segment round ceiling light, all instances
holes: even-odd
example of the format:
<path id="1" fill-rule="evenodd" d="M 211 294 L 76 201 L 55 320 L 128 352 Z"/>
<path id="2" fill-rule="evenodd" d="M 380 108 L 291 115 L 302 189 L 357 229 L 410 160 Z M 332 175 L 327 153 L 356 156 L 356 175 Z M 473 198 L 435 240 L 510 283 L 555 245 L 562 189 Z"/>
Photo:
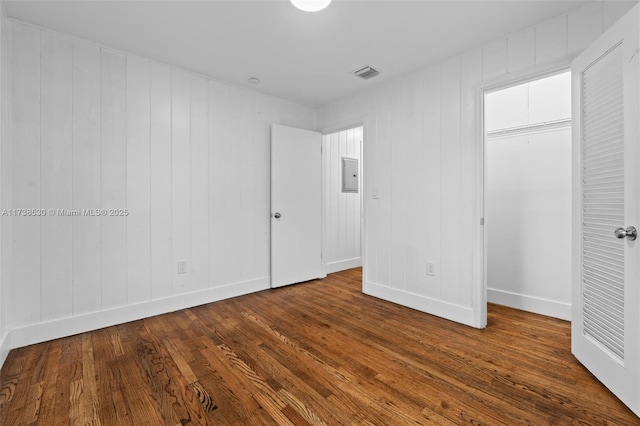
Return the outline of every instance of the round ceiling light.
<path id="1" fill-rule="evenodd" d="M 316 12 L 322 10 L 328 6 L 332 0 L 290 0 L 293 5 L 299 9 L 308 12 Z"/>

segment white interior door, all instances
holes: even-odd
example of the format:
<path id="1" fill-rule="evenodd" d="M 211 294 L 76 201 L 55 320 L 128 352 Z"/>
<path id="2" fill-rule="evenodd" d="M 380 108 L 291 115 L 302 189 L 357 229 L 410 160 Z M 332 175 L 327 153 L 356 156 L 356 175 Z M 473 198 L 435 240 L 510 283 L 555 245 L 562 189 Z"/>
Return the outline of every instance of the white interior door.
<path id="1" fill-rule="evenodd" d="M 633 241 L 631 226 L 639 227 L 639 125 L 639 63 L 638 56 L 640 7 L 636 6 L 631 11 L 577 58 L 572 65 L 573 81 L 573 160 L 574 192 L 572 342 L 572 352 L 596 377 L 637 414 L 640 414 L 640 308 L 639 287 L 640 241 Z"/>
<path id="2" fill-rule="evenodd" d="M 322 218 L 321 213 L 322 188 L 321 183 L 321 133 L 273 124 L 271 133 L 271 287 L 278 287 L 321 277 L 321 222 Z"/>

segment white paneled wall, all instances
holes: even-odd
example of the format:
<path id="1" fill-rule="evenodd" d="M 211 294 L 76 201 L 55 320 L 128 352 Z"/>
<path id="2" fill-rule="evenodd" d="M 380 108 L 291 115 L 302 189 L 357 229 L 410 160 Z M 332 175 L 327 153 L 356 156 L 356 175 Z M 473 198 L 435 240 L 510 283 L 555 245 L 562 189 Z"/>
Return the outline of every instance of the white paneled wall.
<path id="1" fill-rule="evenodd" d="M 420 71 L 388 81 L 318 109 L 318 128 L 330 128 L 339 124 L 365 120 L 364 169 L 366 173 L 364 193 L 365 275 L 364 292 L 471 325 L 481 326 L 482 322 L 472 311 L 478 307 L 474 294 L 480 284 L 482 254 L 474 242 L 482 209 L 476 190 L 481 151 L 478 138 L 478 89 L 484 85 L 509 81 L 510 74 L 521 78 L 524 74 L 538 71 L 547 64 L 569 63 L 570 59 L 596 38 L 631 7 L 630 3 L 601 2 L 591 4 L 545 23 L 430 66 Z M 427 261 L 436 263 L 435 276 L 426 275 Z M 378 192 L 379 198 L 373 199 L 372 192 Z"/>
<path id="2" fill-rule="evenodd" d="M 159 63 L 14 21 L 10 21 L 12 93 L 11 97 L 10 182 L 4 182 L 3 193 L 13 195 L 3 207 L 46 209 L 47 216 L 2 218 L 12 237 L 8 248 L 13 262 L 6 255 L 1 268 L 10 270 L 9 281 L 2 281 L 10 301 L 8 314 L 0 320 L 0 331 L 10 327 L 13 347 L 267 288 L 269 284 L 269 132 L 271 122 L 308 129 L 314 128 L 315 110 L 280 99 L 217 82 Z M 81 209 L 108 209 L 108 216 L 85 216 Z M 187 261 L 187 274 L 177 274 L 177 261 Z M 71 212 L 80 210 L 80 216 L 62 215 L 59 209 Z"/>
<path id="3" fill-rule="evenodd" d="M 359 193 L 342 193 L 342 158 L 348 158 L 357 159 L 361 167 L 361 147 L 363 135 L 363 127 L 357 127 L 323 136 L 323 162 L 325 166 L 323 187 L 325 194 L 324 199 L 325 221 L 325 242 L 323 250 L 323 258 L 326 265 L 326 274 L 360 266 L 362 265 L 361 252 L 361 207 L 361 173 L 359 173 Z"/>
<path id="4" fill-rule="evenodd" d="M 10 194 L 5 189 L 5 183 L 7 182 L 6 167 L 8 163 L 8 142 L 7 125 L 8 121 L 7 106 L 8 69 L 7 64 L 7 39 L 7 26 L 4 3 L 0 3 L 0 211 L 7 206 L 7 196 Z M 4 264 L 7 252 L 5 240 L 7 235 L 4 218 L 0 215 L 0 367 L 2 366 L 6 358 L 11 347 L 8 337 L 7 326 L 7 298 L 6 294 L 8 281 L 7 276 L 7 269 Z"/>

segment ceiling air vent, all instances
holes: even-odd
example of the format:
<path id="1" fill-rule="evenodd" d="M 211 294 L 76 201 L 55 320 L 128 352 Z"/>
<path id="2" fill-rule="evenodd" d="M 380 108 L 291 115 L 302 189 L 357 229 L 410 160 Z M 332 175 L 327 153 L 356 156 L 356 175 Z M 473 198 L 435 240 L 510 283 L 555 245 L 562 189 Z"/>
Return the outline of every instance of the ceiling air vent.
<path id="1" fill-rule="evenodd" d="M 380 73 L 376 70 L 370 66 L 366 65 L 368 66 L 360 67 L 352 73 L 356 76 L 365 80 L 367 80 L 376 76 Z"/>

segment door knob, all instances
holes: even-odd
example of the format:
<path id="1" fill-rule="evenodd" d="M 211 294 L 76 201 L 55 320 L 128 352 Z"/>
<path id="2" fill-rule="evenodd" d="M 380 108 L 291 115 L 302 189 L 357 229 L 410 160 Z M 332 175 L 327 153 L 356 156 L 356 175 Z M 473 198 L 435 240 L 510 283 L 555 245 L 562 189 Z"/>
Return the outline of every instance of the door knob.
<path id="1" fill-rule="evenodd" d="M 281 214 L 278 212 L 277 211 L 274 215 L 275 218 L 277 219 L 281 218 Z"/>
<path id="2" fill-rule="evenodd" d="M 637 231 L 635 227 L 631 226 L 630 226 L 625 229 L 623 228 L 619 228 L 614 231 L 615 236 L 620 239 L 627 238 L 632 241 L 636 240 L 637 236 Z"/>

